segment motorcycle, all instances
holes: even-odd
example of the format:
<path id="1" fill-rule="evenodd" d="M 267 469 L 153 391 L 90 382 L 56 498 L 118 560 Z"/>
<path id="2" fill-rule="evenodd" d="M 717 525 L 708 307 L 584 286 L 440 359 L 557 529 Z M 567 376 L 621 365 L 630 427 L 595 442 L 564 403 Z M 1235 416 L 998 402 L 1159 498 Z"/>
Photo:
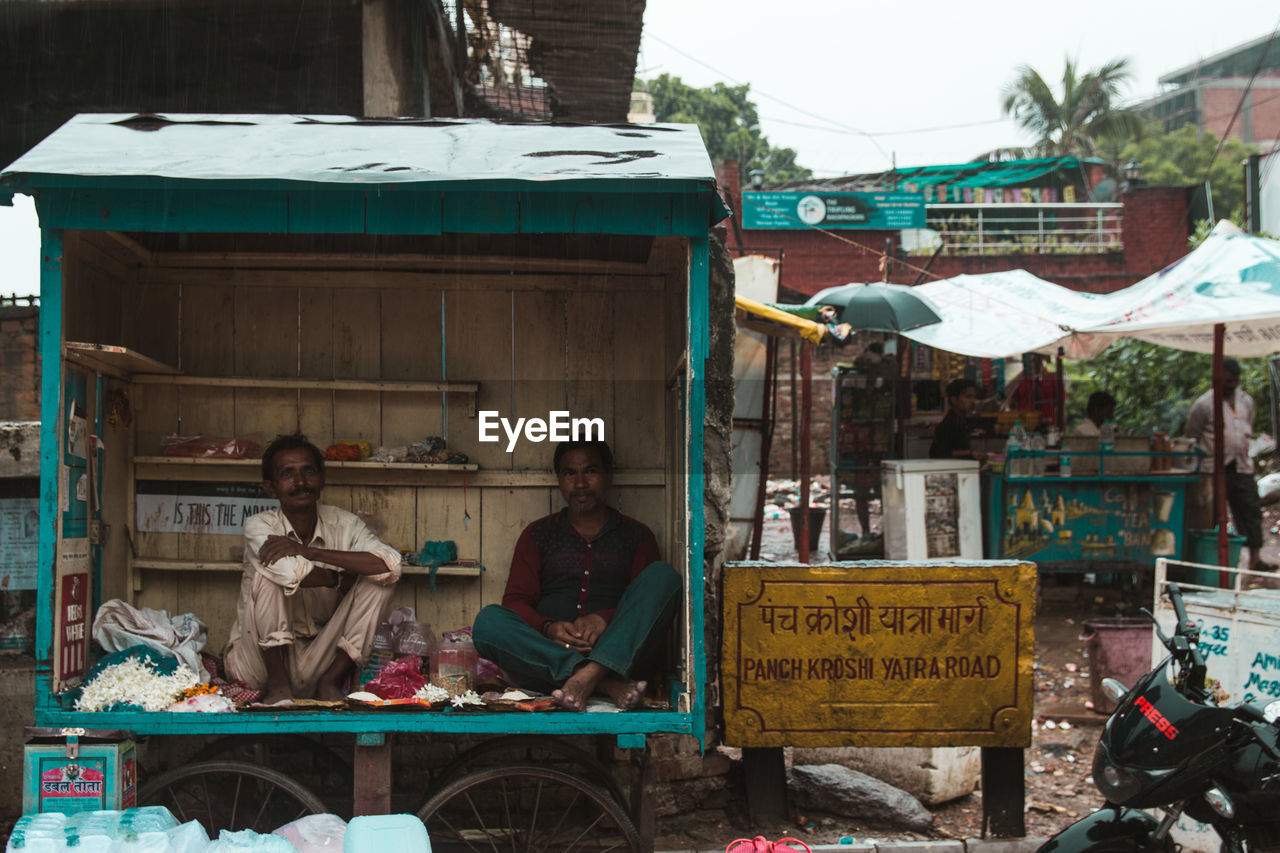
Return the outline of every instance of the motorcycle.
<path id="1" fill-rule="evenodd" d="M 1112 853 L 1123 851 L 1176 851 L 1170 832 L 1182 814 L 1213 827 L 1220 838 L 1222 853 L 1253 853 L 1280 848 L 1280 752 L 1278 748 L 1280 701 L 1261 708 L 1246 702 L 1219 708 L 1206 684 L 1206 665 L 1199 649 L 1199 626 L 1187 617 L 1179 586 L 1170 582 L 1166 590 L 1178 622 L 1172 637 L 1167 637 L 1156 622 L 1154 631 L 1170 654 L 1129 689 L 1114 679 L 1104 679 L 1103 689 L 1118 705 L 1104 726 L 1092 763 L 1092 780 L 1106 799 L 1104 807 L 1058 832 L 1039 848 L 1038 853 Z M 1160 820 L 1141 809 L 1162 809 Z"/>

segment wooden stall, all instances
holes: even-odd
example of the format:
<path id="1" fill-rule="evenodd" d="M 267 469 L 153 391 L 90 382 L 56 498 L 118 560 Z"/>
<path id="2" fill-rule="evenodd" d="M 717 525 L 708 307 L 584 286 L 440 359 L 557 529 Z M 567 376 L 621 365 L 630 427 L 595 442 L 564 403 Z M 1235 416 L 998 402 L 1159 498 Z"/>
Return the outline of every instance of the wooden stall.
<path id="1" fill-rule="evenodd" d="M 703 726 L 703 371 L 707 351 L 708 227 L 724 213 L 697 128 L 676 125 L 561 127 L 469 121 L 368 121 L 343 117 L 83 115 L 75 118 L 10 167 L 0 179 L 0 196 L 34 195 L 42 229 L 42 467 L 36 725 L 126 728 L 139 733 L 420 731 L 606 733 L 637 747 L 646 732 L 677 731 L 701 737 Z M 65 692 L 83 677 L 94 605 L 113 598 L 177 613 L 193 612 L 209 625 L 209 651 L 220 652 L 234 618 L 241 573 L 239 525 L 259 498 L 260 450 L 277 434 L 301 431 L 321 448 L 343 440 L 391 448 L 439 435 L 466 463 L 328 462 L 324 501 L 364 515 L 388 543 L 409 553 L 434 540 L 455 540 L 460 563 L 440 567 L 433 586 L 424 569 L 408 569 L 395 594 L 437 632 L 469 625 L 481 606 L 500 600 L 518 532 L 562 504 L 550 466 L 554 443 L 527 432 L 516 440 L 481 441 L 483 417 L 551 419 L 556 411 L 601 420 L 618 464 L 612 503 L 654 529 L 663 554 L 685 577 L 686 600 L 669 663 L 671 710 L 598 715 L 156 714 L 79 713 L 66 706 Z M 200 436 L 199 449 L 238 441 L 247 458 L 166 455 L 172 436 Z"/>

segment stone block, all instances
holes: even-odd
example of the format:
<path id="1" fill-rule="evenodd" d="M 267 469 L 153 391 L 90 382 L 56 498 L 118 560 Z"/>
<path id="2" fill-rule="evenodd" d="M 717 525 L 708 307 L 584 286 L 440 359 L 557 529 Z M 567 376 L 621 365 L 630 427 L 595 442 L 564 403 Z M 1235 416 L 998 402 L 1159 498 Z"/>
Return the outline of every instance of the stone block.
<path id="1" fill-rule="evenodd" d="M 862 772 L 908 792 L 927 805 L 932 806 L 965 796 L 977 789 L 981 775 L 981 753 L 978 747 L 957 747 L 903 748 L 846 748 L 796 749 L 794 755 L 795 764 L 814 764 L 835 763 Z"/>

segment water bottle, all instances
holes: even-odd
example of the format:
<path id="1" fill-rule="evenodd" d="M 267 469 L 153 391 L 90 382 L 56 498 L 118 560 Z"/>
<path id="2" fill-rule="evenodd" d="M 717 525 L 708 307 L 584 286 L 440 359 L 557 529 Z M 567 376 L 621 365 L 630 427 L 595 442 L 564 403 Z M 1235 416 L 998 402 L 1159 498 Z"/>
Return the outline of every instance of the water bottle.
<path id="1" fill-rule="evenodd" d="M 1101 426 L 1099 432 L 1099 448 L 1101 452 L 1113 452 L 1115 448 L 1116 428 L 1114 421 L 1107 419 Z"/>
<path id="2" fill-rule="evenodd" d="M 393 659 L 393 629 L 389 621 L 384 620 L 378 627 L 374 635 L 371 654 L 361 671 L 359 681 L 362 686 L 373 680 L 384 665 Z"/>
<path id="3" fill-rule="evenodd" d="M 1064 442 L 1061 447 L 1061 451 L 1059 467 L 1059 473 L 1061 477 L 1069 477 L 1072 475 L 1071 468 L 1072 462 L 1068 443 Z"/>
<path id="4" fill-rule="evenodd" d="M 1030 441 L 1030 449 L 1032 452 L 1031 464 L 1032 472 L 1035 476 L 1044 476 L 1046 468 L 1045 450 L 1047 446 L 1045 437 L 1041 433 L 1037 432 L 1032 434 Z"/>
<path id="5" fill-rule="evenodd" d="M 1024 445 L 1025 433 L 1019 421 L 1010 431 L 1005 447 L 1006 471 L 1009 476 L 1023 476 L 1023 460 L 1019 457 Z"/>

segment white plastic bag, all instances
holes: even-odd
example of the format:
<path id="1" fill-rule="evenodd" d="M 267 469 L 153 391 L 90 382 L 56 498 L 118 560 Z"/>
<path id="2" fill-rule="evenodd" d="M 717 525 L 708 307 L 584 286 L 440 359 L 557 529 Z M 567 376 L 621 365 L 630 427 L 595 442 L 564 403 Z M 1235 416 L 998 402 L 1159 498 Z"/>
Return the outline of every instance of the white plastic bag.
<path id="1" fill-rule="evenodd" d="M 172 616 L 169 612 L 150 608 L 135 608 L 118 598 L 102 603 L 95 616 L 92 633 L 93 639 L 109 652 L 117 652 L 136 645 L 144 645 L 157 651 L 175 656 L 198 675 L 202 683 L 208 681 L 208 674 L 200 662 L 200 653 L 207 641 L 207 626 L 192 613 Z"/>
<path id="2" fill-rule="evenodd" d="M 249 829 L 234 832 L 224 829 L 220 831 L 218 839 L 212 842 L 206 850 L 206 853 L 294 853 L 294 849 L 290 842 L 282 837 L 270 834 L 261 834 Z"/>
<path id="3" fill-rule="evenodd" d="M 314 814 L 302 817 L 273 831 L 273 834 L 284 837 L 301 853 L 342 853 L 347 824 L 343 819 L 333 814 Z"/>
<path id="4" fill-rule="evenodd" d="M 205 853 L 210 843 L 207 833 L 198 821 L 193 820 L 168 830 L 170 850 L 174 853 Z"/>

